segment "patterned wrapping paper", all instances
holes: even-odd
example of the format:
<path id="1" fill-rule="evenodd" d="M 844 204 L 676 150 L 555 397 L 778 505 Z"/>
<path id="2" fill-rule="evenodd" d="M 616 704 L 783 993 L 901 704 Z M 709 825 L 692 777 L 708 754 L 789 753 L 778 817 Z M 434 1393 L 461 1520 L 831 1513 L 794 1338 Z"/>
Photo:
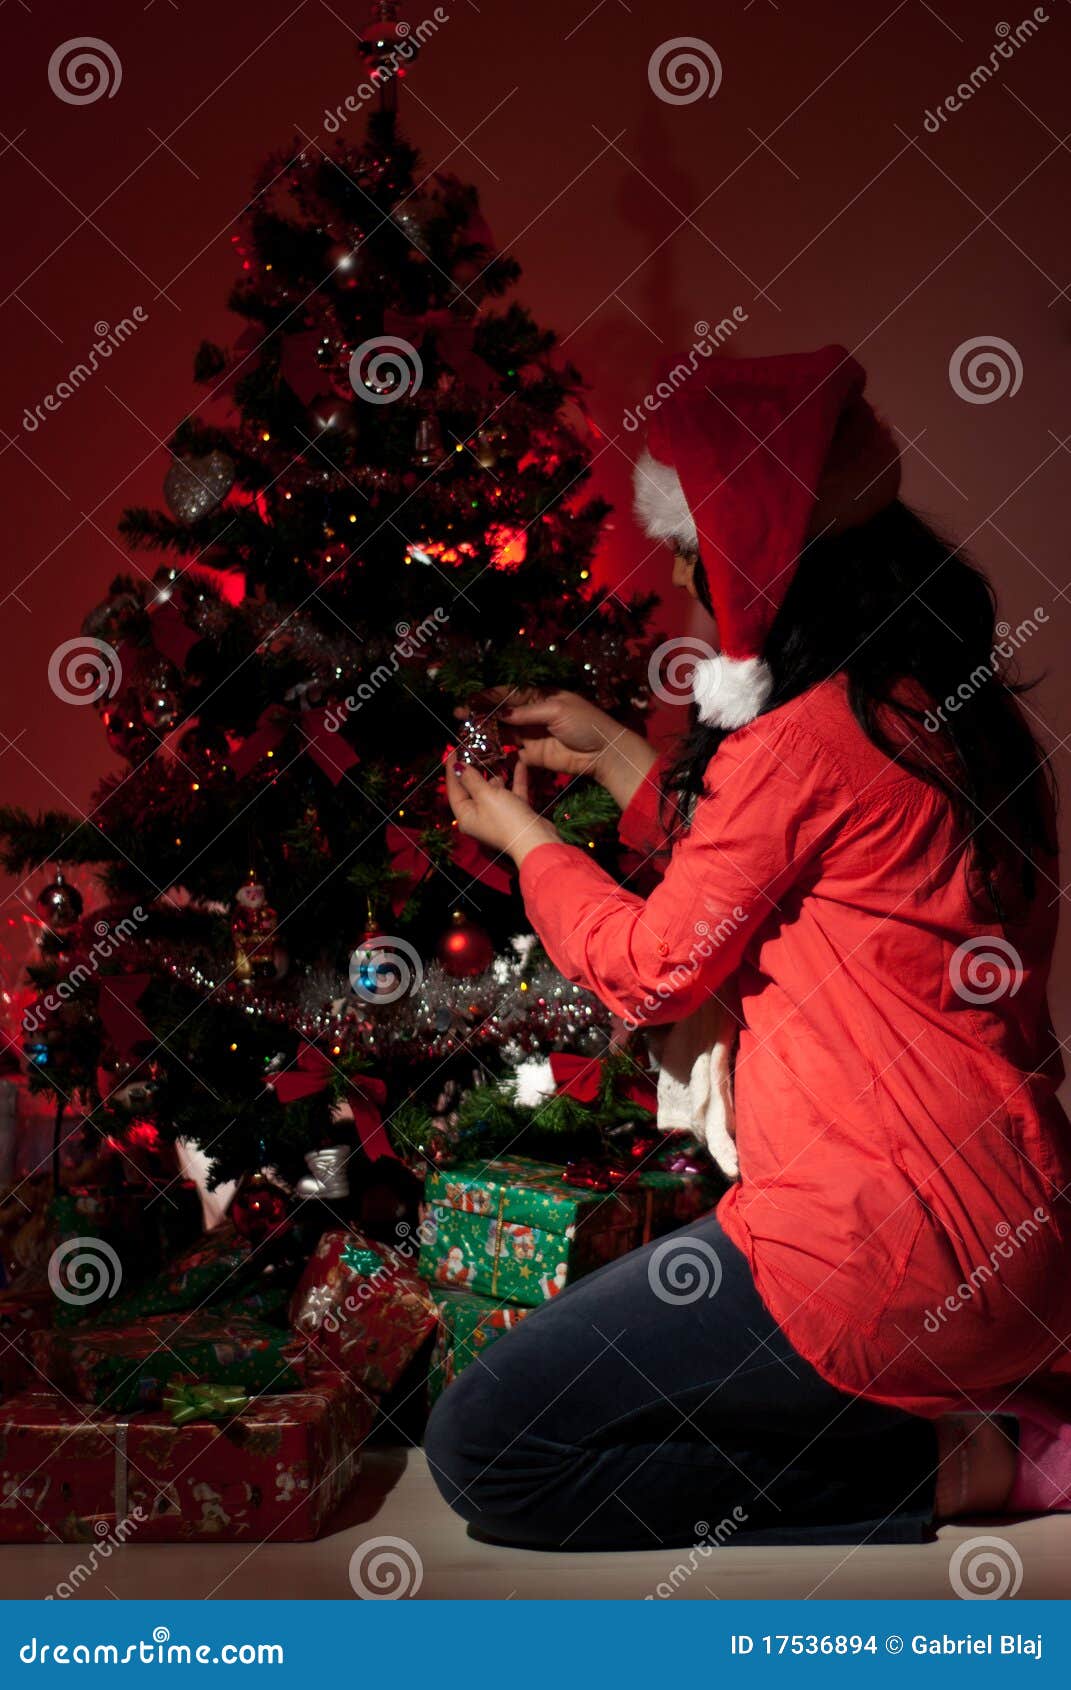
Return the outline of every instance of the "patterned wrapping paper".
<path id="1" fill-rule="evenodd" d="M 420 1272 L 431 1282 L 532 1305 L 548 1299 L 581 1275 L 680 1225 L 710 1207 L 710 1188 L 702 1177 L 657 1171 L 636 1174 L 610 1194 L 568 1185 L 557 1167 L 518 1157 L 462 1166 L 433 1174 L 426 1183 L 424 1218 L 427 1230 L 420 1254 Z"/>
<path id="2" fill-rule="evenodd" d="M 345 1382 L 334 1378 L 286 1396 L 261 1396 L 237 1417 L 220 1425 L 200 1421 L 176 1428 L 164 1413 L 141 1414 L 126 1420 L 108 1410 L 73 1408 L 53 1393 L 27 1393 L 0 1407 L 0 1542 L 98 1543 L 109 1532 L 124 1542 L 306 1541 L 316 1537 L 330 1514 L 354 1486 L 360 1470 L 360 1454 L 375 1415 L 372 1403 Z"/>
<path id="3" fill-rule="evenodd" d="M 0 1293 L 0 1398 L 8 1397 L 28 1388 L 38 1379 L 30 1358 L 30 1345 L 32 1334 L 50 1323 L 55 1299 L 49 1287 L 42 1287 L 18 1291 L 11 1290 Z"/>
<path id="4" fill-rule="evenodd" d="M 381 1396 L 391 1390 L 437 1325 L 437 1311 L 430 1292 L 416 1272 L 415 1257 L 351 1231 L 333 1230 L 323 1234 L 299 1284 L 291 1303 L 291 1325 L 309 1342 L 310 1362 L 338 1369 L 356 1383 Z"/>
<path id="5" fill-rule="evenodd" d="M 94 1328 L 107 1325 L 126 1326 L 149 1317 L 186 1310 L 195 1310 L 215 1299 L 231 1301 L 244 1293 L 250 1280 L 260 1271 L 261 1259 L 255 1256 L 250 1242 L 240 1236 L 231 1223 L 226 1223 L 200 1237 L 193 1245 L 181 1252 L 156 1276 L 89 1314 Z M 85 1309 L 74 1311 L 76 1318 L 85 1319 Z"/>
<path id="6" fill-rule="evenodd" d="M 40 1330 L 30 1336 L 30 1352 L 39 1380 L 45 1379 L 59 1391 L 121 1413 L 157 1407 L 172 1379 L 223 1381 L 255 1395 L 258 1391 L 279 1393 L 301 1387 L 305 1371 L 305 1345 L 288 1332 L 238 1315 L 226 1320 L 210 1312 L 204 1314 L 154 1317 L 124 1328 Z"/>
<path id="7" fill-rule="evenodd" d="M 429 1367 L 428 1384 L 428 1401 L 431 1406 L 458 1374 L 478 1359 L 482 1354 L 532 1311 L 526 1306 L 500 1303 L 467 1291 L 444 1290 L 436 1294 L 435 1301 L 440 1323 Z"/>

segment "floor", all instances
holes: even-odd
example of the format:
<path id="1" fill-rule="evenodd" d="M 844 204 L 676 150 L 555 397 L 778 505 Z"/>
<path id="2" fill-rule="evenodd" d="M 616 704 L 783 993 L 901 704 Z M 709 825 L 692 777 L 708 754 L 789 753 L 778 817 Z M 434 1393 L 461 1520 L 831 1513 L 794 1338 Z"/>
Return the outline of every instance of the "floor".
<path id="1" fill-rule="evenodd" d="M 927 1545 L 819 1548 L 686 1550 L 608 1554 L 544 1554 L 504 1549 L 475 1542 L 438 1499 L 421 1451 L 378 1449 L 369 1452 L 361 1485 L 323 1539 L 308 1545 L 123 1545 L 77 1587 L 85 1598 L 354 1598 L 349 1573 L 402 1578 L 411 1589 L 417 1557 L 420 1565 L 418 1599 L 596 1598 L 655 1599 L 950 1597 L 950 1561 L 960 1543 L 984 1535 L 1002 1540 L 993 1551 L 1003 1575 L 1013 1579 L 1021 1566 L 1020 1598 L 1067 1598 L 1071 1593 L 1071 1515 L 1015 1522 L 991 1521 L 943 1529 L 937 1541 Z M 0 1590 L 5 1598 L 47 1596 L 87 1557 L 90 1545 L 0 1546 Z"/>

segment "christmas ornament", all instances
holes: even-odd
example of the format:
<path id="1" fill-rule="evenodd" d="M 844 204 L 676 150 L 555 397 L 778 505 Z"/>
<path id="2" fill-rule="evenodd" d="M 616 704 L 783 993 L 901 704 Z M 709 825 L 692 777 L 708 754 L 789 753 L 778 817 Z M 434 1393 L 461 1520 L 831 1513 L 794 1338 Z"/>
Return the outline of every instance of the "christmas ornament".
<path id="1" fill-rule="evenodd" d="M 328 434 L 342 438 L 351 438 L 355 432 L 353 409 L 347 402 L 335 395 L 319 395 L 308 408 L 308 416 L 316 433 L 320 435 Z"/>
<path id="2" fill-rule="evenodd" d="M 205 724 L 196 723 L 183 732 L 178 741 L 174 752 L 195 781 L 202 782 L 222 772 L 226 766 L 229 753 L 226 737 L 221 731 Z"/>
<path id="3" fill-rule="evenodd" d="M 305 1161 L 310 1173 L 299 1179 L 295 1187 L 295 1195 L 303 1199 L 340 1200 L 349 1196 L 350 1188 L 347 1173 L 347 1165 L 352 1153 L 352 1145 L 337 1145 L 306 1152 Z"/>
<path id="4" fill-rule="evenodd" d="M 144 613 L 141 597 L 133 590 L 123 589 L 102 601 L 87 615 L 82 624 L 82 632 L 88 636 L 103 639 L 114 647 L 119 645 L 133 622 Z"/>
<path id="5" fill-rule="evenodd" d="M 507 781 L 511 773 L 516 747 L 504 741 L 498 719 L 493 716 L 482 717 L 468 716 L 461 723 L 457 748 L 457 762 L 474 767 L 487 778 L 495 776 Z"/>
<path id="6" fill-rule="evenodd" d="M 289 962 L 285 950 L 275 936 L 278 919 L 277 911 L 268 903 L 266 891 L 251 872 L 250 879 L 235 893 L 235 911 L 232 917 L 231 930 L 235 945 L 235 977 L 242 981 L 251 980 L 265 981 L 282 979 Z"/>
<path id="7" fill-rule="evenodd" d="M 371 80 L 379 87 L 381 110 L 397 111 L 397 80 L 405 74 L 400 61 L 411 61 L 419 50 L 420 41 L 407 23 L 398 21 L 398 0 L 375 0 L 370 20 L 358 37 L 358 48 L 370 70 Z"/>
<path id="8" fill-rule="evenodd" d="M 141 718 L 145 727 L 160 736 L 166 735 L 181 721 L 183 714 L 183 702 L 180 686 L 180 676 L 174 665 L 160 656 L 138 675 L 137 686 Z"/>
<path id="9" fill-rule="evenodd" d="M 247 1176 L 238 1187 L 228 1213 L 241 1237 L 257 1244 L 283 1223 L 289 1215 L 289 1204 L 285 1192 L 261 1171 Z"/>
<path id="10" fill-rule="evenodd" d="M 47 885 L 38 893 L 35 903 L 45 925 L 58 934 L 68 931 L 78 922 L 83 910 L 83 898 L 79 891 L 65 880 L 62 873 L 57 872 L 55 880 Z"/>
<path id="11" fill-rule="evenodd" d="M 169 467 L 164 480 L 164 498 L 175 519 L 182 523 L 193 523 L 212 513 L 220 506 L 234 484 L 235 468 L 232 461 L 224 452 L 216 450 L 197 458 L 175 458 Z"/>
<path id="12" fill-rule="evenodd" d="M 333 276 L 346 288 L 356 288 L 358 281 L 358 252 L 353 246 L 345 242 L 338 242 L 329 247 L 326 256 L 327 263 Z"/>
<path id="13" fill-rule="evenodd" d="M 384 948 L 384 940 L 381 932 L 369 927 L 363 935 L 350 955 L 349 976 L 351 991 L 364 1002 L 374 1001 L 377 997 L 392 1003 L 399 995 L 400 974 L 398 957 Z M 400 965 L 405 966 L 406 958 L 402 957 Z"/>
<path id="14" fill-rule="evenodd" d="M 152 751 L 154 743 L 146 729 L 141 717 L 136 696 L 128 690 L 116 703 L 108 705 L 100 714 L 108 745 L 116 754 L 131 762 L 140 762 Z"/>
<path id="15" fill-rule="evenodd" d="M 482 973 L 490 966 L 494 956 L 494 948 L 490 937 L 482 926 L 466 917 L 460 910 L 452 915 L 450 925 L 437 944 L 436 955 L 445 972 L 455 978 L 473 977 Z"/>
<path id="16" fill-rule="evenodd" d="M 435 414 L 430 413 L 420 418 L 417 427 L 413 457 L 414 463 L 419 467 L 430 467 L 438 464 L 442 461 L 445 451 L 442 433 L 438 418 Z"/>

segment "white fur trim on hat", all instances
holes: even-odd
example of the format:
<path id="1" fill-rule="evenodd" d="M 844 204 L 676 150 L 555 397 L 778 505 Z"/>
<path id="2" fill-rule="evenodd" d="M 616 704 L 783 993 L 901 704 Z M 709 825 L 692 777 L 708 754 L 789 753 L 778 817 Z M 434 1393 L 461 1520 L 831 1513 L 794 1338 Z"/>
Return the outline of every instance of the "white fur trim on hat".
<path id="1" fill-rule="evenodd" d="M 634 471 L 635 510 L 637 518 L 649 538 L 664 541 L 675 541 L 688 550 L 698 550 L 697 530 L 677 473 L 673 467 L 657 460 L 646 449 L 637 461 Z"/>
<path id="2" fill-rule="evenodd" d="M 717 653 L 696 662 L 692 682 L 692 689 L 700 720 L 708 725 L 730 730 L 744 726 L 762 711 L 772 688 L 772 673 L 760 657 L 733 658 Z"/>

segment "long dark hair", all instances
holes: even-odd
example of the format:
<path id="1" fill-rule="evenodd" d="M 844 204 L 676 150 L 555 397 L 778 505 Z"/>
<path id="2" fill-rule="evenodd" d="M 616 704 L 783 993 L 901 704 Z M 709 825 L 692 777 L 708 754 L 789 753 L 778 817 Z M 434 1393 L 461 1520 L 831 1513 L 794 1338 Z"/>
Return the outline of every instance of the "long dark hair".
<path id="1" fill-rule="evenodd" d="M 863 526 L 840 535 L 819 538 L 806 546 L 762 652 L 773 674 L 773 690 L 764 710 L 773 710 L 839 672 L 846 676 L 851 707 L 862 729 L 879 749 L 946 793 L 969 840 L 972 856 L 1002 916 L 996 882 L 1000 868 L 1011 864 L 1026 899 L 1034 897 L 1037 859 L 1054 852 L 1053 825 L 1055 794 L 1048 765 L 1015 699 L 1026 688 L 1008 676 L 1007 643 L 997 634 L 995 594 L 984 574 L 899 500 Z M 663 780 L 663 790 L 671 823 L 683 828 L 725 732 L 696 722 Z M 707 578 L 700 558 L 695 577 L 699 599 L 711 610 Z M 904 682 L 914 682 L 915 701 L 904 700 Z"/>

